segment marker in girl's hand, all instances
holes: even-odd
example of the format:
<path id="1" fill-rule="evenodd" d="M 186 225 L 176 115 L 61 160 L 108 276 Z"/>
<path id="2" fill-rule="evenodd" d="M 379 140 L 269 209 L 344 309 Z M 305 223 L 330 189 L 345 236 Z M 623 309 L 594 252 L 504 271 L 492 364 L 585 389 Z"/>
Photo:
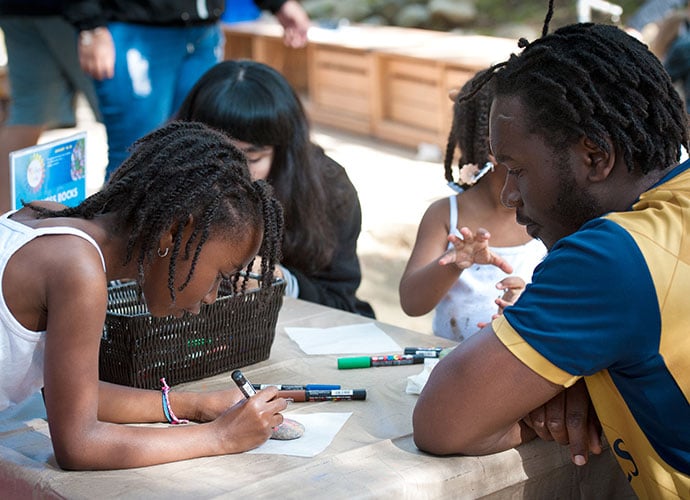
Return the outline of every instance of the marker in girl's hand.
<path id="1" fill-rule="evenodd" d="M 290 440 L 298 438 L 302 436 L 305 430 L 303 424 L 294 420 L 285 418 L 281 424 L 272 429 L 271 439 L 280 440 Z M 257 393 L 253 386 L 246 378 L 241 371 L 238 369 L 232 372 L 231 377 L 238 387 L 246 397 L 248 399 Z"/>
<path id="2" fill-rule="evenodd" d="M 238 369 L 232 372 L 231 377 L 245 397 L 248 399 L 257 393 L 252 384 L 249 382 L 241 371 Z"/>

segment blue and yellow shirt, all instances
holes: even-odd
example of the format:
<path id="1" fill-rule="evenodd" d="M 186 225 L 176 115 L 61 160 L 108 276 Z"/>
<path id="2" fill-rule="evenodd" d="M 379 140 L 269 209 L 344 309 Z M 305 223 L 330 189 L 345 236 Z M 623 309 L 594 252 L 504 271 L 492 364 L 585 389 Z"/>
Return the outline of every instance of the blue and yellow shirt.
<path id="1" fill-rule="evenodd" d="M 584 377 L 594 405 L 610 445 L 636 493 L 641 498 L 690 497 L 690 165 L 689 161 L 680 165 L 640 198 L 629 211 L 613 213 L 588 222 L 577 232 L 559 241 L 535 271 L 532 281 L 515 305 L 506 309 L 504 315 L 493 322 L 494 331 L 511 352 L 533 370 L 552 382 L 567 387 Z"/>

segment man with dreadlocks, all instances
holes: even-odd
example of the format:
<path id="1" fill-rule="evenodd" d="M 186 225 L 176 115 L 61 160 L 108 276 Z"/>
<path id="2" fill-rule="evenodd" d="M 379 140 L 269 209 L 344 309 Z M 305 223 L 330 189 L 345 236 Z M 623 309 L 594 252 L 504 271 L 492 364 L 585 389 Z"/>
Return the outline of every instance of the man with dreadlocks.
<path id="1" fill-rule="evenodd" d="M 587 408 L 576 404 L 588 390 L 596 414 L 589 421 L 599 420 L 612 450 L 635 492 L 642 498 L 690 497 L 690 317 L 687 312 L 690 276 L 690 161 L 679 165 L 681 147 L 689 147 L 685 108 L 660 62 L 639 41 L 613 26 L 577 23 L 546 35 L 553 8 L 550 4 L 542 37 L 530 44 L 521 39 L 522 53 L 494 67 L 485 80 L 494 86 L 495 96 L 490 115 L 490 144 L 496 160 L 508 170 L 502 194 L 503 203 L 516 209 L 518 222 L 525 225 L 529 234 L 542 240 L 549 250 L 522 296 L 489 326 L 461 344 L 436 366 L 416 406 L 413 418 L 415 444 L 434 454 L 486 454 L 510 448 L 533 438 L 550 418 L 536 422 L 524 416 L 559 397 L 565 402 L 565 428 L 549 428 L 564 444 L 569 442 L 574 463 L 584 465 L 590 452 L 600 452 L 599 434 L 580 424 L 588 418 Z"/>
<path id="2" fill-rule="evenodd" d="M 261 248 L 263 287 L 270 285 L 282 233 L 282 211 L 266 182 L 252 181 L 243 155 L 224 135 L 197 123 L 173 123 L 137 141 L 133 152 L 102 190 L 71 209 L 53 202 L 35 202 L 0 217 L 0 364 L 3 376 L 0 380 L 0 410 L 20 402 L 42 388 L 56 460 L 65 469 L 106 469 L 136 467 L 196 457 L 239 452 L 256 447 L 269 438 L 272 428 L 281 423 L 286 401 L 268 388 L 247 401 L 237 390 L 197 393 L 173 392 L 162 406 L 161 393 L 99 382 L 98 363 L 100 342 L 107 305 L 107 282 L 114 280 L 137 280 L 153 316 L 199 314 L 201 304 L 215 301 L 221 279 L 238 276 L 241 270 L 250 270 L 255 255 Z M 114 423 L 163 422 L 169 414 L 205 424 L 171 428 L 131 427 Z"/>

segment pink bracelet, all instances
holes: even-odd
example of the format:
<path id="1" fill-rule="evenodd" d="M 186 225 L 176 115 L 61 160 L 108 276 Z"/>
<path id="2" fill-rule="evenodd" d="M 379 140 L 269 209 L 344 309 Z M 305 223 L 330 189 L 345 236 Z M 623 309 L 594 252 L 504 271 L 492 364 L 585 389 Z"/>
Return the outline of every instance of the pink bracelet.
<path id="1" fill-rule="evenodd" d="M 185 424 L 190 422 L 185 419 L 178 419 L 171 408 L 168 396 L 168 392 L 171 390 L 167 383 L 164 376 L 160 380 L 162 387 L 161 389 L 162 393 L 162 405 L 164 414 L 169 423 L 174 425 L 179 424 Z"/>

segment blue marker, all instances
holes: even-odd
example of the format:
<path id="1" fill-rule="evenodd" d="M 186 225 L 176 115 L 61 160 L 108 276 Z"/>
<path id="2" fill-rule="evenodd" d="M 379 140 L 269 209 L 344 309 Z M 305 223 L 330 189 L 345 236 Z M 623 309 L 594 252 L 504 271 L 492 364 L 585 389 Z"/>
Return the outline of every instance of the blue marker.
<path id="1" fill-rule="evenodd" d="M 324 390 L 337 390 L 342 389 L 340 385 L 311 384 L 303 385 L 292 385 L 270 384 L 252 384 L 253 388 L 257 390 L 264 389 L 270 387 L 275 387 L 279 390 L 305 390 L 309 391 Z"/>

